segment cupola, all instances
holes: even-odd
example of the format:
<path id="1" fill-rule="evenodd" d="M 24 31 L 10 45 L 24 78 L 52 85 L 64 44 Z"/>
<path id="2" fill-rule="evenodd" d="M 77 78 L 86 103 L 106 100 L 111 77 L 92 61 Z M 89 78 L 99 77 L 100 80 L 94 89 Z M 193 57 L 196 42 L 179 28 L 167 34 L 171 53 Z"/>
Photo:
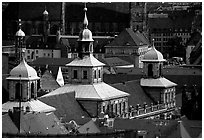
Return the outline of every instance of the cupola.
<path id="1" fill-rule="evenodd" d="M 163 58 L 163 54 L 162 56 L 161 52 L 157 51 L 154 45 L 154 38 L 153 40 L 153 45 L 151 49 L 145 54 L 142 60 L 143 62 L 147 61 L 145 62 L 151 62 L 149 61 L 154 62 L 160 62 L 167 61 Z"/>
<path id="2" fill-rule="evenodd" d="M 36 70 L 27 64 L 24 59 L 23 59 L 18 66 L 17 66 L 10 71 L 10 76 L 6 79 L 19 80 L 36 80 L 40 78 L 37 75 L 37 74 Z"/>
<path id="3" fill-rule="evenodd" d="M 85 14 L 83 24 L 83 28 L 80 32 L 79 34 L 79 38 L 78 41 L 94 41 L 92 38 L 92 32 L 87 28 L 88 26 L 88 20 L 86 15 L 87 9 L 85 6 L 84 10 Z"/>

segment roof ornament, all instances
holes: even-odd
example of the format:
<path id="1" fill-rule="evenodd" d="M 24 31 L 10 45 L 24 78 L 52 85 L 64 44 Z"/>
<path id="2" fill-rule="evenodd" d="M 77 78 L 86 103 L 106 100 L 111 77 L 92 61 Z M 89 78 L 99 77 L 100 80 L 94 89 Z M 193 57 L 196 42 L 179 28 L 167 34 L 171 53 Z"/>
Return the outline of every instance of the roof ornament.
<path id="1" fill-rule="evenodd" d="M 84 29 L 86 29 L 88 25 L 88 21 L 86 13 L 87 9 L 86 7 L 86 3 L 85 2 L 85 6 L 84 10 L 85 14 L 83 23 L 84 27 Z"/>
<path id="2" fill-rule="evenodd" d="M 45 4 L 45 11 L 44 9 L 43 15 L 48 15 L 48 12 Z"/>
<path id="3" fill-rule="evenodd" d="M 156 49 L 155 48 L 154 43 L 155 43 L 155 39 L 153 37 L 152 42 L 152 48 Z"/>

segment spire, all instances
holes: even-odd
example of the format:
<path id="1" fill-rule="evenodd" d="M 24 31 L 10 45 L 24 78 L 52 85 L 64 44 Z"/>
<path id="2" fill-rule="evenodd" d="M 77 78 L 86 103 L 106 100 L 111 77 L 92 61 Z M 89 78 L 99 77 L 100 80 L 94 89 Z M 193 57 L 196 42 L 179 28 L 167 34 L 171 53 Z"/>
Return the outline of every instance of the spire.
<path id="1" fill-rule="evenodd" d="M 45 11 L 44 9 L 43 15 L 48 15 L 48 12 L 45 4 Z"/>
<path id="2" fill-rule="evenodd" d="M 88 20 L 86 15 L 87 7 L 86 9 L 86 4 L 85 2 L 85 6 L 84 10 L 85 14 L 83 24 L 85 29 L 86 27 L 87 29 L 88 24 Z"/>
<path id="3" fill-rule="evenodd" d="M 155 40 L 154 37 L 152 40 L 152 48 L 156 49 L 155 48 L 154 44 Z"/>
<path id="4" fill-rule="evenodd" d="M 21 24 L 22 26 L 21 20 L 20 18 L 18 22 L 18 26 L 19 30 L 16 32 L 16 36 L 19 37 L 24 37 L 25 35 L 25 34 L 21 29 Z"/>

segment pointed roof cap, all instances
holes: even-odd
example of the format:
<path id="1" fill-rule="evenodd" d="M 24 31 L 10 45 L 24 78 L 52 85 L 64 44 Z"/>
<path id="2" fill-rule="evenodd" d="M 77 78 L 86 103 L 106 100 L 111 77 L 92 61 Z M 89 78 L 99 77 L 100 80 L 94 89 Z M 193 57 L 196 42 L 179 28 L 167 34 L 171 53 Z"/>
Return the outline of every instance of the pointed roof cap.
<path id="1" fill-rule="evenodd" d="M 159 62 L 166 61 L 163 57 L 162 53 L 156 50 L 156 49 L 154 45 L 154 38 L 153 40 L 153 44 L 151 50 L 150 50 L 146 53 L 145 53 L 142 61 L 145 62 Z"/>
<path id="2" fill-rule="evenodd" d="M 45 11 L 44 9 L 43 15 L 48 15 L 48 12 L 45 5 Z"/>
<path id="3" fill-rule="evenodd" d="M 15 67 L 10 71 L 10 76 L 6 79 L 11 80 L 35 80 L 40 79 L 37 75 L 37 73 L 35 69 L 28 65 L 24 59 L 23 59 L 19 65 Z"/>
<path id="4" fill-rule="evenodd" d="M 87 9 L 86 7 L 86 3 L 85 2 L 85 6 L 84 10 L 85 14 L 83 24 L 83 28 L 80 32 L 79 34 L 79 38 L 78 41 L 94 41 L 92 38 L 92 33 L 88 28 L 88 21 L 86 13 Z"/>
<path id="5" fill-rule="evenodd" d="M 21 29 L 21 19 L 19 19 L 18 23 L 19 29 L 16 33 L 15 36 L 20 37 L 24 37 L 25 35 L 25 34 Z"/>

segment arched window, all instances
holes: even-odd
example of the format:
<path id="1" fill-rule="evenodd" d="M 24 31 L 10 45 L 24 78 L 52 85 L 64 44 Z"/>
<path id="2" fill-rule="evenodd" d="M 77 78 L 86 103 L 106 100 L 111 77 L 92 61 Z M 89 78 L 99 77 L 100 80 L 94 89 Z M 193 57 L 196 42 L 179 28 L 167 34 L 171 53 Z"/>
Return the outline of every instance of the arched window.
<path id="1" fill-rule="evenodd" d="M 23 91 L 22 86 L 22 84 L 18 83 L 17 83 L 15 87 L 15 99 L 18 99 L 19 100 L 22 95 L 22 89 Z"/>
<path id="2" fill-rule="evenodd" d="M 162 65 L 160 63 L 159 68 L 159 76 L 162 76 Z"/>
<path id="3" fill-rule="evenodd" d="M 150 64 L 148 66 L 148 77 L 153 77 L 153 66 L 154 65 Z"/>
<path id="4" fill-rule="evenodd" d="M 31 98 L 34 98 L 34 83 L 31 83 Z"/>

